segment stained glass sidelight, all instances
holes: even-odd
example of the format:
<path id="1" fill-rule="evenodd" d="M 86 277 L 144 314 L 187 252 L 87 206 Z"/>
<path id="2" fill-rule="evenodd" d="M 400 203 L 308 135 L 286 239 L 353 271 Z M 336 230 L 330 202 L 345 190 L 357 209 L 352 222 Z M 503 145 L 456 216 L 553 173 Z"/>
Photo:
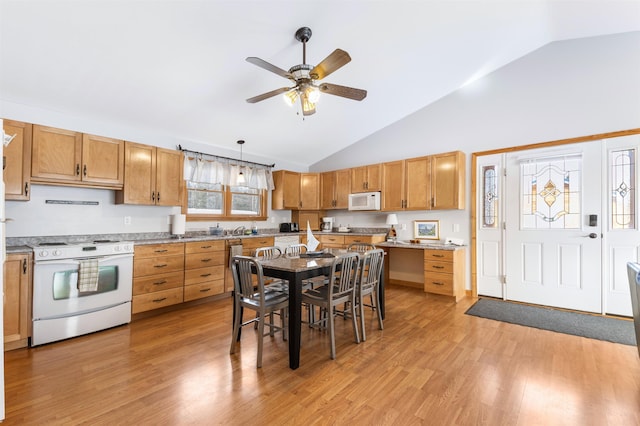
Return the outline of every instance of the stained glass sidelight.
<path id="1" fill-rule="evenodd" d="M 610 167 L 611 203 L 610 207 L 611 215 L 610 220 L 612 229 L 636 229 L 635 210 L 635 184 L 636 180 L 635 169 L 635 149 L 615 150 L 610 153 Z"/>
<path id="2" fill-rule="evenodd" d="M 521 225 L 522 229 L 579 229 L 581 225 L 581 178 L 582 166 L 581 155 L 534 159 L 521 163 Z"/>
<path id="3" fill-rule="evenodd" d="M 496 169 L 496 165 L 489 165 L 482 168 L 482 188 L 483 194 L 482 205 L 482 228 L 496 228 L 498 223 L 498 178 Z"/>

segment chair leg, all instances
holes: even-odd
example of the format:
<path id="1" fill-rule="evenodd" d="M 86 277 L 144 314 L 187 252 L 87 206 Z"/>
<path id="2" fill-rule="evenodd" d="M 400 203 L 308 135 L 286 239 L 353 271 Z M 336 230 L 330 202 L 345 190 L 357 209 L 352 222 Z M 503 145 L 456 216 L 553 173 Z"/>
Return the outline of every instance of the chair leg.
<path id="1" fill-rule="evenodd" d="M 236 347 L 239 335 L 240 327 L 242 320 L 242 310 L 236 303 L 236 315 L 234 319 L 230 349 L 230 354 L 234 354 Z"/>
<path id="2" fill-rule="evenodd" d="M 335 333 L 334 316 L 333 307 L 330 306 L 327 310 L 327 316 L 326 321 L 328 321 L 329 332 L 330 336 L 330 359 L 336 359 L 336 354 Z"/>
<path id="3" fill-rule="evenodd" d="M 265 316 L 262 312 L 258 324 L 258 341 L 257 364 L 257 368 L 262 368 L 262 360 L 263 346 L 264 334 Z"/>
<path id="4" fill-rule="evenodd" d="M 360 323 L 362 334 L 362 342 L 366 341 L 365 321 L 364 316 L 364 305 L 362 295 L 360 295 L 359 300 L 359 308 L 358 306 L 360 313 Z"/>
<path id="5" fill-rule="evenodd" d="M 374 300 L 375 305 L 378 318 L 379 328 L 381 330 L 383 330 L 383 322 L 381 310 L 379 308 L 378 304 L 379 296 L 377 292 L 378 291 L 374 291 L 373 295 L 376 296 L 371 299 Z"/>
<path id="6" fill-rule="evenodd" d="M 355 299 L 354 297 L 353 302 L 350 303 L 351 309 L 352 324 L 356 343 L 360 343 L 357 320 L 357 316 L 355 311 L 356 307 Z"/>

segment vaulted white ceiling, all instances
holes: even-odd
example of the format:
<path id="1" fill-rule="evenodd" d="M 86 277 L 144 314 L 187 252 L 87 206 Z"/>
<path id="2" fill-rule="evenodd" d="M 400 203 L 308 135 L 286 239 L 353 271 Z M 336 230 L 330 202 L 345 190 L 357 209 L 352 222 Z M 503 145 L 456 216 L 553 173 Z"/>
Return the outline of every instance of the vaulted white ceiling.
<path id="1" fill-rule="evenodd" d="M 20 106 L 72 116 L 83 122 L 102 123 L 104 128 L 137 129 L 130 134 L 105 134 L 130 139 L 143 132 L 167 135 L 187 147 L 192 143 L 211 145 L 212 154 L 217 148 L 237 150 L 236 140 L 245 139 L 244 153 L 307 166 L 430 104 L 466 84 L 552 41 L 640 30 L 640 0 L 530 1 L 511 0 L 431 1 L 299 0 L 161 1 L 147 0 L 113 1 L 61 1 L 0 0 L 0 97 L 3 117 L 14 118 Z M 302 45 L 293 36 L 300 26 L 309 26 L 314 33 L 307 45 L 307 62 L 314 66 L 337 47 L 349 52 L 352 61 L 322 81 L 368 90 L 368 96 L 361 102 L 323 94 L 315 115 L 303 118 L 298 108 L 289 108 L 278 96 L 252 105 L 244 99 L 291 84 L 288 80 L 244 61 L 247 56 L 257 56 L 285 70 L 302 62 Z"/>

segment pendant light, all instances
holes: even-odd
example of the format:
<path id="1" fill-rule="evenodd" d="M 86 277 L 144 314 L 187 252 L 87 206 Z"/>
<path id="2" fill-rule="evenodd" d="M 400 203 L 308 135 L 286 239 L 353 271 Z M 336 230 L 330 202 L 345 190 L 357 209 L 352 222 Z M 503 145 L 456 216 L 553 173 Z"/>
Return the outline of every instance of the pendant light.
<path id="1" fill-rule="evenodd" d="M 245 183 L 245 177 L 242 171 L 242 152 L 243 144 L 246 142 L 243 140 L 238 140 L 237 142 L 240 146 L 240 158 L 239 171 L 237 179 L 238 184 L 242 184 L 241 185 Z"/>

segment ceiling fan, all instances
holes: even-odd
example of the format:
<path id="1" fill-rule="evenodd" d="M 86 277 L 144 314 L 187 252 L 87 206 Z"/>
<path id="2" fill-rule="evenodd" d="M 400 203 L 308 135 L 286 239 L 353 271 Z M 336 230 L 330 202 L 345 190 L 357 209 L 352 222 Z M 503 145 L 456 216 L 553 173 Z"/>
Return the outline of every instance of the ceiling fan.
<path id="1" fill-rule="evenodd" d="M 359 101 L 363 100 L 367 94 L 366 90 L 326 83 L 317 83 L 352 60 L 346 51 L 339 49 L 335 50 L 315 67 L 306 63 L 306 44 L 312 36 L 311 28 L 303 27 L 296 31 L 295 38 L 303 44 L 303 63 L 292 67 L 287 71 L 256 57 L 247 57 L 246 60 L 251 63 L 290 80 L 296 85 L 292 87 L 284 87 L 247 99 L 247 103 L 256 103 L 282 93 L 288 104 L 292 105 L 300 98 L 304 117 L 316 113 L 315 105 L 321 92 Z"/>

